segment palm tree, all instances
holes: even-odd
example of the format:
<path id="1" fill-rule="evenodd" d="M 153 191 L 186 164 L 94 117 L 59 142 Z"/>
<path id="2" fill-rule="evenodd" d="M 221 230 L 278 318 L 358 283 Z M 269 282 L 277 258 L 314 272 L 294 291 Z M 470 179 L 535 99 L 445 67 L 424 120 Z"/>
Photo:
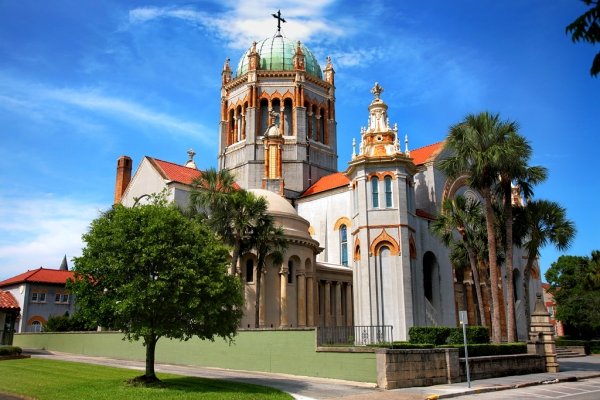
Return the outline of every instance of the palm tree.
<path id="1" fill-rule="evenodd" d="M 512 157 L 510 146 L 506 145 L 510 137 L 516 134 L 517 125 L 513 122 L 501 121 L 499 115 L 483 112 L 476 115 L 470 114 L 465 117 L 464 121 L 451 127 L 445 145 L 453 154 L 439 162 L 439 167 L 449 178 L 454 179 L 466 173 L 468 177 L 467 181 L 470 186 L 479 191 L 482 196 L 486 221 L 489 266 L 493 313 L 492 322 L 492 341 L 498 343 L 501 339 L 499 283 L 499 273 L 497 259 L 497 239 L 495 229 L 495 218 L 493 208 L 493 188 L 497 183 L 501 165 Z"/>
<path id="2" fill-rule="evenodd" d="M 233 275 L 242 275 L 238 264 L 241 254 L 252 247 L 252 243 L 249 241 L 258 223 L 259 218 L 265 214 L 267 209 L 267 202 L 263 197 L 258 198 L 251 193 L 237 187 L 234 177 L 228 170 L 216 170 L 212 168 L 203 172 L 193 183 L 193 189 L 190 195 L 190 208 L 206 216 L 209 226 L 228 244 L 232 247 L 232 253 L 230 270 Z"/>
<path id="3" fill-rule="evenodd" d="M 552 244 L 560 251 L 566 250 L 570 245 L 576 234 L 576 229 L 574 223 L 566 218 L 566 210 L 557 203 L 552 201 L 542 200 L 530 201 L 522 210 L 517 210 L 515 218 L 515 241 L 526 249 L 528 259 L 523 274 L 523 283 L 525 303 L 525 312 L 528 326 L 530 325 L 529 282 L 534 263 L 538 258 L 540 254 L 540 250 L 548 244 Z"/>
<path id="4" fill-rule="evenodd" d="M 245 250 L 250 250 L 253 246 L 252 240 L 255 230 L 258 228 L 260 219 L 266 215 L 268 206 L 266 199 L 262 197 L 256 197 L 253 193 L 243 190 L 238 190 L 228 195 L 226 208 L 230 214 L 221 216 L 220 224 L 224 233 L 223 237 L 233 248 L 232 252 L 231 269 L 232 274 L 241 276 L 241 272 L 238 264 L 240 257 Z"/>
<path id="5" fill-rule="evenodd" d="M 226 208 L 227 196 L 237 189 L 234 176 L 227 170 L 218 170 L 211 168 L 202 172 L 201 175 L 192 182 L 192 190 L 190 194 L 190 211 L 193 213 L 200 213 L 206 216 L 210 225 L 214 230 L 218 230 L 217 222 L 220 218 L 217 214 L 222 213 L 228 214 L 231 211 Z"/>
<path id="6" fill-rule="evenodd" d="M 483 225 L 481 219 L 482 215 L 481 210 L 481 203 L 468 199 L 463 196 L 457 196 L 454 198 L 445 200 L 442 206 L 442 212 L 431 225 L 431 229 L 434 234 L 440 238 L 445 245 L 451 247 L 451 257 L 457 261 L 463 257 L 459 254 L 460 250 L 465 250 L 473 279 L 479 310 L 482 325 L 487 325 L 483 299 L 481 291 L 478 266 L 478 262 L 477 229 L 481 230 Z M 457 232 L 462 241 L 462 247 L 456 247 L 455 232 Z"/>
<path id="7" fill-rule="evenodd" d="M 518 126 L 514 123 L 515 134 L 509 136 L 506 146 L 511 154 L 500 166 L 500 180 L 497 188 L 500 195 L 503 207 L 505 235 L 503 235 L 506 260 L 507 298 L 507 342 L 516 342 L 515 315 L 515 303 L 513 287 L 513 188 L 527 199 L 533 196 L 532 186 L 546 179 L 547 173 L 545 168 L 538 166 L 531 167 L 527 165 L 532 152 L 531 146 L 524 137 L 516 133 Z"/>
<path id="8" fill-rule="evenodd" d="M 256 281 L 255 318 L 255 328 L 260 328 L 260 312 L 261 280 L 266 264 L 267 258 L 270 258 L 274 264 L 279 264 L 283 262 L 283 257 L 288 244 L 284 236 L 284 232 L 281 227 L 276 225 L 272 217 L 265 213 L 260 217 L 252 238 L 253 246 L 257 253 Z"/>

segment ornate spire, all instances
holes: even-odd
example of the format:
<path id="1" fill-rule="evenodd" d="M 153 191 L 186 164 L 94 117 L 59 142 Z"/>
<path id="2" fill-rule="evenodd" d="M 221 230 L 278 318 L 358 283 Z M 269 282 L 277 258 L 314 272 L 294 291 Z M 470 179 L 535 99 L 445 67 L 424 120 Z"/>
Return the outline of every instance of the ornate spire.
<path id="1" fill-rule="evenodd" d="M 223 85 L 231 81 L 232 75 L 232 71 L 230 65 L 230 59 L 226 58 L 222 72 L 222 83 Z"/>
<path id="2" fill-rule="evenodd" d="M 66 271 L 68 270 L 68 266 L 66 256 L 66 254 L 65 254 L 61 263 L 59 270 L 63 270 Z"/>

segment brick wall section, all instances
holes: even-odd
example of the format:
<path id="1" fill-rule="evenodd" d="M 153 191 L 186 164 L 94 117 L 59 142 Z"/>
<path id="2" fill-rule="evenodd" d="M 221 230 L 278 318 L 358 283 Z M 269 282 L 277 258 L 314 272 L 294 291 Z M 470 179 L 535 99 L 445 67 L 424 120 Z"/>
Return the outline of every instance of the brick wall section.
<path id="1" fill-rule="evenodd" d="M 503 376 L 518 375 L 545 372 L 545 362 L 544 357 L 537 355 L 523 354 L 521 355 L 489 356 L 469 358 L 469 362 L 470 376 L 471 380 L 484 379 Z M 466 370 L 464 358 L 460 358 L 460 373 L 462 381 L 466 381 Z"/>
<path id="2" fill-rule="evenodd" d="M 403 350 L 379 349 L 376 351 L 377 381 L 379 388 L 390 389 L 418 386 L 426 386 L 458 382 L 460 382 L 458 350 L 454 349 Z"/>

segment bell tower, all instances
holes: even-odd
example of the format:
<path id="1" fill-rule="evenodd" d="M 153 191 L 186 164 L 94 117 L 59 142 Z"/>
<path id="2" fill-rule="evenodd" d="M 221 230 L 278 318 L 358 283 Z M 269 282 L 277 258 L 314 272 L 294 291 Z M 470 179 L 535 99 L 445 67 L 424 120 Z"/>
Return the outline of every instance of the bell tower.
<path id="1" fill-rule="evenodd" d="M 238 183 L 246 189 L 264 188 L 277 192 L 289 199 L 296 199 L 311 185 L 323 176 L 337 171 L 337 157 L 334 72 L 331 58 L 327 57 L 327 66 L 323 71 L 316 58 L 308 48 L 299 41 L 287 39 L 281 32 L 281 23 L 286 21 L 278 14 L 278 28 L 274 36 L 252 44 L 242 56 L 234 70 L 226 60 L 222 73 L 219 159 L 219 169 L 227 169 L 233 172 Z"/>

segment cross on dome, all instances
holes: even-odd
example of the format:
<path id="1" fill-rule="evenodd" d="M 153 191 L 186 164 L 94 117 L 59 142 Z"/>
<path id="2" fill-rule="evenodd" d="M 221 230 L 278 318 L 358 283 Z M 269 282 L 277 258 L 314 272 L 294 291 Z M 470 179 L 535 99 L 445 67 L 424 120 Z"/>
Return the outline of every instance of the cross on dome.
<path id="1" fill-rule="evenodd" d="M 283 18 L 281 17 L 281 13 L 279 9 L 277 13 L 278 14 L 272 14 L 272 16 L 278 20 L 277 27 L 277 33 L 280 34 L 281 28 L 281 22 L 288 22 Z"/>

